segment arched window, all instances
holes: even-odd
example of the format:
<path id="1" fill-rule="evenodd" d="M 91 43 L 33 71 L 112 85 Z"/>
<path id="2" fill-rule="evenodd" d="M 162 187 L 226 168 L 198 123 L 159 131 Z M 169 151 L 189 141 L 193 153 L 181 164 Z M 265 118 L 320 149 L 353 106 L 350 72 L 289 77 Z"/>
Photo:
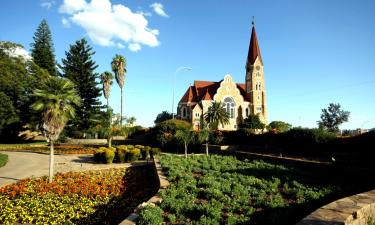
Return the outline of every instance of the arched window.
<path id="1" fill-rule="evenodd" d="M 246 117 L 250 116 L 249 115 L 249 110 L 250 109 L 246 108 Z"/>
<path id="2" fill-rule="evenodd" d="M 186 107 L 183 107 L 182 110 L 182 117 L 185 118 L 187 114 L 187 110 Z"/>
<path id="3" fill-rule="evenodd" d="M 235 116 L 235 104 L 232 98 L 228 97 L 224 99 L 224 101 L 223 106 L 226 111 L 229 115 L 230 118 L 234 118 Z"/>

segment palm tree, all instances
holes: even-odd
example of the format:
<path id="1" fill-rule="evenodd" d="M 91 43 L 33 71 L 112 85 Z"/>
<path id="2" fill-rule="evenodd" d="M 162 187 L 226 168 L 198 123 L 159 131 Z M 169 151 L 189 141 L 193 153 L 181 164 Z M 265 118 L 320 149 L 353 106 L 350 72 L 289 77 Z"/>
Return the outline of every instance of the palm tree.
<path id="1" fill-rule="evenodd" d="M 78 106 L 81 100 L 72 82 L 66 79 L 52 76 L 48 78 L 42 85 L 40 89 L 34 90 L 33 96 L 35 96 L 37 100 L 31 105 L 32 109 L 42 114 L 41 120 L 43 132 L 50 144 L 49 176 L 49 182 L 51 183 L 53 179 L 54 151 L 54 141 L 56 141 L 69 119 L 74 118 L 75 114 L 75 110 L 74 106 Z"/>
<path id="2" fill-rule="evenodd" d="M 218 129 L 218 125 L 220 124 L 224 125 L 229 124 L 229 115 L 223 107 L 221 102 L 216 102 L 216 101 L 212 103 L 212 104 L 208 109 L 204 116 L 204 117 L 206 121 L 209 125 L 211 129 L 217 130 Z"/>
<path id="3" fill-rule="evenodd" d="M 112 60 L 111 64 L 113 72 L 115 73 L 115 77 L 118 84 L 121 90 L 121 110 L 120 112 L 121 120 L 120 122 L 122 126 L 122 114 L 123 106 L 122 108 L 123 100 L 123 88 L 125 80 L 125 75 L 127 71 L 126 68 L 126 60 L 124 56 L 116 54 L 116 55 Z"/>
<path id="4" fill-rule="evenodd" d="M 103 85 L 103 94 L 107 101 L 107 112 L 109 108 L 109 99 L 111 86 L 113 83 L 113 78 L 114 78 L 112 73 L 108 71 L 102 73 L 100 77 Z"/>
<path id="5" fill-rule="evenodd" d="M 131 125 L 129 126 L 133 126 L 136 121 L 136 119 L 133 115 L 132 117 L 128 118 L 127 122 Z"/>
<path id="6" fill-rule="evenodd" d="M 175 136 L 179 141 L 183 142 L 185 151 L 185 158 L 187 158 L 187 150 L 188 145 L 192 142 L 194 138 L 194 134 L 191 130 L 187 128 L 183 128 L 183 129 L 178 130 L 175 135 Z"/>
<path id="7" fill-rule="evenodd" d="M 109 130 L 108 131 L 104 133 L 109 133 L 111 128 L 111 120 L 112 114 L 109 109 L 109 99 L 111 86 L 113 83 L 113 78 L 114 78 L 112 73 L 108 71 L 105 72 L 100 75 L 100 76 L 103 87 L 103 94 L 107 101 L 107 109 L 108 119 L 108 123 L 106 124 L 104 129 L 105 129 Z M 108 147 L 111 147 L 111 138 L 109 134 L 107 137 Z"/>

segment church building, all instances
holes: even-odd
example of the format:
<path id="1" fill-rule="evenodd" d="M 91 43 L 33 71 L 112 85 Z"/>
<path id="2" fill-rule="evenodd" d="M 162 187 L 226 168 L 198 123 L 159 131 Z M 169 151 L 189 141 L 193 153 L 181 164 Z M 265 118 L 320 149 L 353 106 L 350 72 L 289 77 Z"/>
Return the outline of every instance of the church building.
<path id="1" fill-rule="evenodd" d="M 265 88 L 264 67 L 256 34 L 254 22 L 252 24 L 252 30 L 246 65 L 245 83 L 235 83 L 231 75 L 227 74 L 222 80 L 217 82 L 213 81 L 194 81 L 194 85 L 189 87 L 181 99 L 178 104 L 177 113 L 178 118 L 191 122 L 196 130 L 200 129 L 200 123 L 201 119 L 207 111 L 210 106 L 214 101 L 222 103 L 230 118 L 230 123 L 226 125 L 219 124 L 219 130 L 236 130 L 241 122 L 251 114 L 258 114 L 262 122 L 267 124 L 267 114 Z"/>

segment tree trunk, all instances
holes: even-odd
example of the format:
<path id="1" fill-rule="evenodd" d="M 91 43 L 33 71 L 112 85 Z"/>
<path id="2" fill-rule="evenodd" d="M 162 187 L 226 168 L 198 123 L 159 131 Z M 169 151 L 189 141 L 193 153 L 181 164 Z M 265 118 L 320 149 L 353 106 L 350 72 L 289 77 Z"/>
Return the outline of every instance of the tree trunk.
<path id="1" fill-rule="evenodd" d="M 49 167 L 49 183 L 52 183 L 53 179 L 53 175 L 54 159 L 54 145 L 53 141 L 50 140 L 50 152 Z"/>
<path id="2" fill-rule="evenodd" d="M 123 106 L 123 92 L 121 87 L 121 103 L 120 118 L 120 124 L 122 128 L 122 120 L 123 116 L 122 118 Z"/>
<path id="3" fill-rule="evenodd" d="M 107 140 L 108 143 L 108 147 L 112 147 L 112 137 L 108 137 Z"/>
<path id="4" fill-rule="evenodd" d="M 206 142 L 205 146 L 206 144 L 206 156 L 208 156 L 209 155 L 208 150 L 208 142 Z"/>
<path id="5" fill-rule="evenodd" d="M 185 149 L 185 158 L 187 158 L 187 143 L 185 141 L 184 145 Z"/>

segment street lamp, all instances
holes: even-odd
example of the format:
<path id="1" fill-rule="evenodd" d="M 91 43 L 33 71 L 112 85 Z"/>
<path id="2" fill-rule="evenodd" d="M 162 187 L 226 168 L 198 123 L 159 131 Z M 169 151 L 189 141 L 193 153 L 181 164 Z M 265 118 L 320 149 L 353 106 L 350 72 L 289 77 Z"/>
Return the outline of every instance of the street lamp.
<path id="1" fill-rule="evenodd" d="M 172 116 L 173 120 L 175 118 L 174 109 L 175 88 L 175 84 L 176 74 L 179 72 L 184 71 L 188 71 L 192 70 L 192 68 L 183 66 L 179 67 L 175 72 L 173 78 L 173 95 L 172 99 L 173 97 L 172 102 Z"/>

